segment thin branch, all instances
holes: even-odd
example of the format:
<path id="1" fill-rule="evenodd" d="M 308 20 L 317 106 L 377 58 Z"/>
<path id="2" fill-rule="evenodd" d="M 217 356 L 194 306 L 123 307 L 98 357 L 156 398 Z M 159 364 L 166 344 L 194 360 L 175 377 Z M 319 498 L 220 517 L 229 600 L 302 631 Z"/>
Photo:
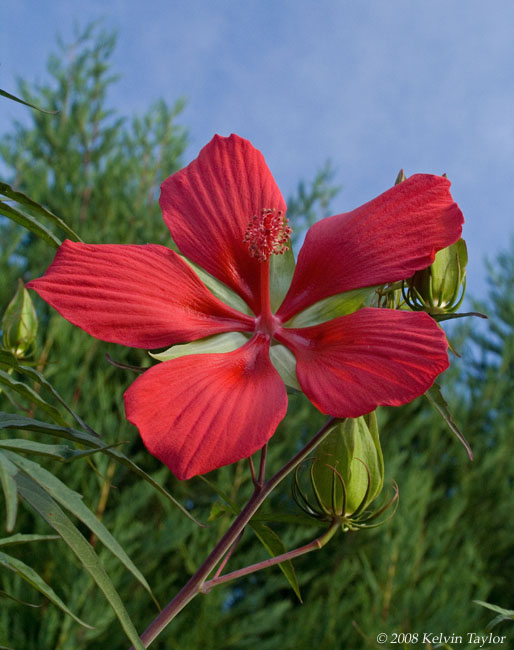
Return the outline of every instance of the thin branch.
<path id="1" fill-rule="evenodd" d="M 261 455 L 259 472 L 259 476 L 257 481 L 257 485 L 262 486 L 264 483 L 266 465 L 267 453 L 268 444 L 266 443 L 261 450 Z"/>
<path id="2" fill-rule="evenodd" d="M 236 547 L 243 535 L 244 529 L 239 535 L 232 545 L 230 549 L 225 556 L 223 560 L 219 566 L 213 578 L 218 578 L 221 574 L 223 570 L 233 553 Z"/>
<path id="3" fill-rule="evenodd" d="M 257 482 L 255 468 L 252 456 L 251 455 L 248 459 L 249 463 L 252 480 L 252 481 L 254 485 L 255 486 Z"/>
<path id="4" fill-rule="evenodd" d="M 199 591 L 204 594 L 208 593 L 213 587 L 258 571 L 295 558 L 315 550 L 321 549 L 332 537 L 338 529 L 340 525 L 340 520 L 334 520 L 328 530 L 322 535 L 306 545 L 260 562 L 229 573 L 219 577 L 217 575 L 212 579 L 205 582 Z"/>
<path id="5" fill-rule="evenodd" d="M 256 485 L 253 495 L 234 521 L 226 533 L 220 540 L 197 571 L 171 601 L 167 604 L 141 636 L 141 641 L 146 649 L 152 642 L 180 611 L 199 593 L 208 577 L 224 557 L 266 498 L 279 483 L 303 461 L 323 440 L 329 433 L 332 426 L 336 419 L 331 417 L 307 444 L 271 478 L 261 486 Z"/>

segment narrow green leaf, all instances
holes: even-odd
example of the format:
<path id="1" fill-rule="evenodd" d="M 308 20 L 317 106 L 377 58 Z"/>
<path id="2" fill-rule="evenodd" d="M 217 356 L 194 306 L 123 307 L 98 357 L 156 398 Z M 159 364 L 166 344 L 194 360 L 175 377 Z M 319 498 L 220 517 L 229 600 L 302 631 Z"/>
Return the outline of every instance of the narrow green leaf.
<path id="1" fill-rule="evenodd" d="M 54 398 L 64 407 L 81 427 L 97 436 L 97 434 L 79 417 L 41 373 L 29 366 L 24 365 L 10 352 L 6 350 L 0 350 L 0 365 L 4 365 L 15 370 L 19 373 L 29 377 L 49 391 Z"/>
<path id="2" fill-rule="evenodd" d="M 15 190 L 10 186 L 4 182 L 0 182 L 0 194 L 10 199 L 15 201 L 26 208 L 34 214 L 49 221 L 54 225 L 67 234 L 69 238 L 75 241 L 82 241 L 78 234 L 59 217 L 49 210 L 22 192 Z"/>
<path id="3" fill-rule="evenodd" d="M 432 387 L 425 393 L 425 396 L 433 407 L 436 410 L 446 423 L 449 428 L 466 449 L 469 459 L 473 461 L 473 454 L 470 445 L 454 421 L 447 404 L 442 394 L 440 386 L 435 382 Z"/>
<path id="4" fill-rule="evenodd" d="M 50 231 L 33 217 L 15 209 L 2 201 L 0 201 L 0 214 L 23 226 L 25 228 L 54 248 L 58 248 L 62 242 Z"/>
<path id="5" fill-rule="evenodd" d="M 66 445 L 51 445 L 23 439 L 0 439 L 0 449 L 6 449 L 12 451 L 40 455 L 56 459 L 63 462 L 68 462 L 83 457 L 98 453 L 106 449 L 111 448 L 114 444 L 104 448 L 92 449 L 81 451 Z"/>
<path id="6" fill-rule="evenodd" d="M 41 577 L 36 571 L 18 559 L 0 552 L 0 566 L 13 571 L 39 591 L 64 612 L 70 616 L 81 625 L 89 629 L 94 629 L 94 627 L 88 624 L 83 621 L 71 611 L 55 592 Z"/>
<path id="7" fill-rule="evenodd" d="M 13 477 L 17 471 L 1 452 L 0 455 L 0 481 L 4 495 L 6 508 L 6 528 L 7 532 L 11 532 L 14 528 L 16 520 L 17 510 L 18 504 L 16 484 Z"/>
<path id="8" fill-rule="evenodd" d="M 0 96 L 6 97 L 6 98 L 16 102 L 34 109 L 46 114 L 50 114 L 54 115 L 59 113 L 59 111 L 51 111 L 43 109 L 17 97 L 1 89 L 0 90 Z"/>
<path id="9" fill-rule="evenodd" d="M 95 515 L 84 503 L 81 495 L 67 487 L 63 482 L 38 464 L 25 458 L 12 454 L 9 459 L 56 501 L 83 522 L 96 536 L 125 566 L 155 600 L 152 590 L 144 577 L 121 546 Z"/>
<path id="10" fill-rule="evenodd" d="M 285 553 L 287 550 L 278 535 L 270 528 L 264 524 L 251 520 L 250 525 L 258 538 L 272 557 Z M 288 560 L 278 565 L 301 603 L 302 601 L 299 585 L 295 573 L 292 562 Z"/>
<path id="11" fill-rule="evenodd" d="M 19 394 L 30 402 L 36 405 L 48 415 L 57 423 L 65 426 L 66 422 L 60 413 L 57 408 L 45 401 L 39 394 L 26 384 L 18 381 L 6 372 L 0 369 L 0 383 Z"/>
<path id="12" fill-rule="evenodd" d="M 200 522 L 162 486 L 136 464 L 120 451 L 105 444 L 97 434 L 88 433 L 71 428 L 52 424 L 36 420 L 15 414 L 0 412 L 0 429 L 13 429 L 33 431 L 71 440 L 77 443 L 100 450 L 127 467 L 142 478 L 163 495 L 186 516 L 201 528 L 205 526 Z"/>
<path id="13" fill-rule="evenodd" d="M 0 538 L 0 546 L 16 545 L 38 541 L 50 541 L 58 539 L 60 537 L 53 535 L 22 534 L 16 534 L 10 536 L 6 538 Z"/>
<path id="14" fill-rule="evenodd" d="M 287 327 L 306 327 L 316 325 L 354 312 L 363 306 L 368 296 L 378 288 L 374 286 L 354 290 L 330 296 L 315 303 L 299 313 L 295 316 L 287 323 Z"/>
<path id="15" fill-rule="evenodd" d="M 27 602 L 19 599 L 8 593 L 0 590 L 0 598 L 6 598 L 12 600 L 18 604 L 34 608 L 38 608 L 42 606 L 37 604 Z M 0 649 L 4 647 L 5 646 L 0 646 Z"/>
<path id="16" fill-rule="evenodd" d="M 496 613 L 500 614 L 505 617 L 510 618 L 514 620 L 514 610 L 508 610 L 497 605 L 493 604 L 483 601 L 478 600 L 474 600 L 473 602 Z"/>
<path id="17" fill-rule="evenodd" d="M 159 353 L 148 353 L 151 357 L 159 361 L 166 361 L 178 358 L 187 355 L 213 353 L 221 353 L 234 351 L 249 341 L 248 337 L 239 332 L 228 332 L 211 336 L 188 343 L 175 345 L 164 351 Z"/>
<path id="18" fill-rule="evenodd" d="M 91 576 L 103 593 L 113 609 L 129 640 L 139 650 L 144 650 L 144 647 L 121 599 L 93 548 L 50 496 L 29 477 L 21 473 L 16 476 L 19 493 L 57 532 L 68 545 Z"/>

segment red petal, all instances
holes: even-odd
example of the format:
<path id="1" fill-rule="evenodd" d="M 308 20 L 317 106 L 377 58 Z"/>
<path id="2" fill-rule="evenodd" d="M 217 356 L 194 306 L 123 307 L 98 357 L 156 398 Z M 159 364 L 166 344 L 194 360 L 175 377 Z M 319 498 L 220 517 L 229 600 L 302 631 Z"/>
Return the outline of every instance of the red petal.
<path id="1" fill-rule="evenodd" d="M 380 405 L 398 406 L 408 402 L 421 395 L 432 385 L 436 377 L 448 367 L 447 344 L 445 334 L 427 314 L 383 309 L 364 308 L 353 313 L 313 327 L 294 329 L 283 329 L 276 339 L 282 339 L 295 353 L 297 360 L 297 376 L 303 391 L 320 411 L 338 417 L 357 417 L 373 410 Z"/>
<path id="2" fill-rule="evenodd" d="M 310 305 L 328 296 L 351 290 L 409 278 L 417 270 L 428 267 L 433 261 L 437 251 L 450 245 L 460 238 L 464 219 L 460 210 L 449 192 L 450 182 L 443 177 L 417 174 L 390 189 L 376 198 L 353 211 L 326 218 L 313 225 L 307 234 L 298 261 L 291 287 L 277 315 L 285 322 Z"/>
<path id="3" fill-rule="evenodd" d="M 30 281 L 27 286 L 33 289 L 65 318 L 95 337 L 107 341 L 147 349 L 158 348 L 227 331 L 253 331 L 253 319 L 225 305 L 211 294 L 182 259 L 172 251 L 159 245 L 89 245 L 66 240 L 59 249 L 53 262 L 43 277 Z"/>
<path id="4" fill-rule="evenodd" d="M 160 202 L 164 219 L 170 230 L 172 236 L 181 252 L 238 293 L 257 314 L 259 310 L 259 262 L 249 255 L 247 245 L 243 244 L 244 235 L 252 216 L 260 214 L 263 209 L 286 210 L 285 203 L 261 153 L 252 146 L 250 142 L 232 134 L 228 139 L 216 135 L 201 151 L 197 159 L 188 166 L 170 177 L 162 183 Z"/>
<path id="5" fill-rule="evenodd" d="M 137 379 L 125 393 L 125 407 L 128 420 L 138 427 L 144 443 L 150 452 L 168 466 L 179 479 L 187 479 L 250 456 L 267 442 L 287 411 L 287 397 L 284 384 L 269 360 L 268 345 L 261 337 L 255 337 L 240 349 L 229 353 L 196 355 L 183 357 L 154 366 Z"/>

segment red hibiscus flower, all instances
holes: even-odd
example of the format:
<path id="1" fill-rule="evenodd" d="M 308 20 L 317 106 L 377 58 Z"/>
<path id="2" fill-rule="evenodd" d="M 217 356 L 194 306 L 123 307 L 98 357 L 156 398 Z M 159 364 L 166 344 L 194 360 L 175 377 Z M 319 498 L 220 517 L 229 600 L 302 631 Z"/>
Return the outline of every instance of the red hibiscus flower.
<path id="1" fill-rule="evenodd" d="M 148 350 L 213 337 L 206 341 L 214 344 L 223 332 L 240 332 L 240 348 L 219 352 L 189 343 L 198 352 L 159 363 L 140 376 L 125 393 L 126 418 L 137 426 L 149 451 L 167 465 L 181 480 L 248 457 L 266 443 L 287 411 L 286 387 L 272 360 L 287 357 L 297 364 L 295 381 L 319 411 L 338 417 L 357 417 L 383 405 L 401 405 L 424 393 L 448 364 L 446 335 L 427 314 L 353 306 L 346 315 L 323 318 L 323 306 L 331 308 L 331 297 L 347 292 L 359 296 L 358 290 L 408 278 L 431 264 L 437 251 L 460 239 L 463 216 L 450 194 L 448 180 L 439 176 L 415 175 L 356 210 L 321 220 L 308 231 L 289 287 L 277 309 L 272 310 L 270 299 L 270 255 L 284 252 L 290 232 L 285 215 L 287 207 L 261 154 L 247 141 L 233 135 L 227 138 L 216 136 L 190 165 L 164 181 L 160 201 L 165 221 L 181 254 L 159 245 L 91 245 L 64 241 L 46 275 L 27 284 L 69 321 L 99 339 Z M 237 295 L 244 308 L 230 307 L 208 290 L 201 278 L 212 276 Z M 195 271 L 190 261 L 211 275 Z M 309 320 L 308 314 L 317 313 L 317 320 Z"/>

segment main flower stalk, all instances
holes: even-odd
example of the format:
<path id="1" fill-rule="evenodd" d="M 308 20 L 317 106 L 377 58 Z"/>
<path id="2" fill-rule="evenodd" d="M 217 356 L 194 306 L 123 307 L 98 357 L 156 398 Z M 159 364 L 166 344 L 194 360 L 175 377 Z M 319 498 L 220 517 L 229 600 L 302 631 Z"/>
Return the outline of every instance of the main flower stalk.
<path id="1" fill-rule="evenodd" d="M 197 571 L 177 594 L 159 614 L 141 636 L 141 640 L 145 648 L 149 647 L 152 642 L 160 633 L 191 600 L 202 591 L 202 587 L 212 572 L 237 540 L 241 533 L 267 497 L 283 479 L 295 469 L 324 439 L 330 432 L 334 419 L 330 417 L 323 426 L 307 444 L 298 453 L 267 481 L 261 484 L 257 482 L 252 496 L 246 505 Z"/>

